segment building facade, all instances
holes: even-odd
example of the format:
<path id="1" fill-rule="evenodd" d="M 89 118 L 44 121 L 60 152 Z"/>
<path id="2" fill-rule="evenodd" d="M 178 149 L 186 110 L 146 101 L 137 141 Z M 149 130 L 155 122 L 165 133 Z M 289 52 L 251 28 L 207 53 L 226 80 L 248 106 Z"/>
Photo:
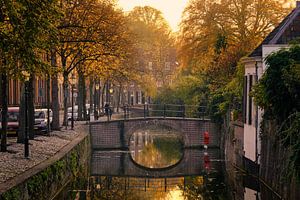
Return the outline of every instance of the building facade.
<path id="1" fill-rule="evenodd" d="M 252 89 L 252 87 L 261 77 L 268 66 L 266 65 L 265 61 L 266 57 L 272 53 L 284 48 L 288 48 L 290 42 L 296 39 L 300 39 L 300 1 L 297 1 L 295 9 L 273 30 L 253 52 L 247 57 L 241 60 L 245 64 L 244 85 L 244 100 L 243 104 L 244 116 L 244 154 L 245 158 L 250 160 L 258 164 L 260 163 L 260 158 L 261 144 L 259 135 L 260 133 L 260 123 L 262 119 L 263 110 L 262 110 L 257 106 L 255 104 L 252 97 L 249 95 Z"/>

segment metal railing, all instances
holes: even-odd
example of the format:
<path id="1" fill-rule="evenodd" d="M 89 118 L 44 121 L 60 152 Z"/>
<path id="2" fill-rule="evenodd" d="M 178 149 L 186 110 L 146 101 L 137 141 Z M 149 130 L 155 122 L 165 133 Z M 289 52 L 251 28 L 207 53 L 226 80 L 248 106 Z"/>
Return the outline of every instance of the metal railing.
<path id="1" fill-rule="evenodd" d="M 123 105 L 118 113 L 112 113 L 113 119 L 124 119 L 137 118 L 160 117 L 167 118 L 165 117 L 184 118 L 189 118 L 208 119 L 207 109 L 204 106 L 188 105 L 166 104 L 139 104 L 135 105 Z M 111 117 L 107 117 L 108 121 Z M 115 110 L 111 107 L 110 108 L 111 110 Z"/>

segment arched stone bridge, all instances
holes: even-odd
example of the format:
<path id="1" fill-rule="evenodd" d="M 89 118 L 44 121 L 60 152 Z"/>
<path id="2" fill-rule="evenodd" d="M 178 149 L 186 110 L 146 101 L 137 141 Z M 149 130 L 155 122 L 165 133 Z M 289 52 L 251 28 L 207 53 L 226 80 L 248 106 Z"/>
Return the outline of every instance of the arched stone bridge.
<path id="1" fill-rule="evenodd" d="M 189 176 L 194 176 L 207 174 L 209 172 L 216 172 L 221 171 L 222 167 L 222 163 L 220 160 L 220 150 L 216 148 L 208 148 L 207 150 L 201 149 L 185 149 L 182 159 L 176 164 L 167 168 L 161 169 L 151 169 L 143 167 L 133 162 L 131 156 L 129 152 L 115 151 L 95 151 L 92 153 L 91 166 L 91 176 L 120 176 L 129 177 L 152 178 L 178 177 Z"/>
<path id="2" fill-rule="evenodd" d="M 134 118 L 136 119 L 120 120 L 109 121 L 101 122 L 91 122 L 90 127 L 91 140 L 92 150 L 111 149 L 128 149 L 131 135 L 137 130 L 146 128 L 153 125 L 157 125 L 166 127 L 172 129 L 176 130 L 182 134 L 183 142 L 185 148 L 196 147 L 203 146 L 203 136 L 205 131 L 209 131 L 210 140 L 209 147 L 220 147 L 220 132 L 217 128 L 216 125 L 209 120 L 182 118 Z"/>

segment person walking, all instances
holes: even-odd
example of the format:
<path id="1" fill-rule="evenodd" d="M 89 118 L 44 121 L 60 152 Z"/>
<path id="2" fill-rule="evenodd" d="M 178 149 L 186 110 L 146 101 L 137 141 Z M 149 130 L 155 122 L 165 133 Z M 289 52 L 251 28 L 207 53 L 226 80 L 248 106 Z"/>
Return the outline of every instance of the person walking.
<path id="1" fill-rule="evenodd" d="M 107 120 L 109 121 L 111 117 L 110 116 L 110 108 L 108 103 L 105 103 L 104 107 L 105 113 L 106 117 L 107 115 Z"/>

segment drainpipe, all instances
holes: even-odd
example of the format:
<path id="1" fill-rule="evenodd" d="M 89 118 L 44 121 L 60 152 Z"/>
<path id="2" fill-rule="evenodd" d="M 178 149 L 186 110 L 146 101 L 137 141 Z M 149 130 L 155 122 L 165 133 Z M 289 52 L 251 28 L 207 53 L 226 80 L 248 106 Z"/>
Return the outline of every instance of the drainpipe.
<path id="1" fill-rule="evenodd" d="M 259 111 L 257 104 L 256 107 L 256 112 L 255 127 L 255 163 L 258 164 L 258 125 L 259 127 L 258 122 L 258 109 Z M 257 85 L 258 81 L 258 65 L 256 60 L 255 65 L 255 82 Z"/>

